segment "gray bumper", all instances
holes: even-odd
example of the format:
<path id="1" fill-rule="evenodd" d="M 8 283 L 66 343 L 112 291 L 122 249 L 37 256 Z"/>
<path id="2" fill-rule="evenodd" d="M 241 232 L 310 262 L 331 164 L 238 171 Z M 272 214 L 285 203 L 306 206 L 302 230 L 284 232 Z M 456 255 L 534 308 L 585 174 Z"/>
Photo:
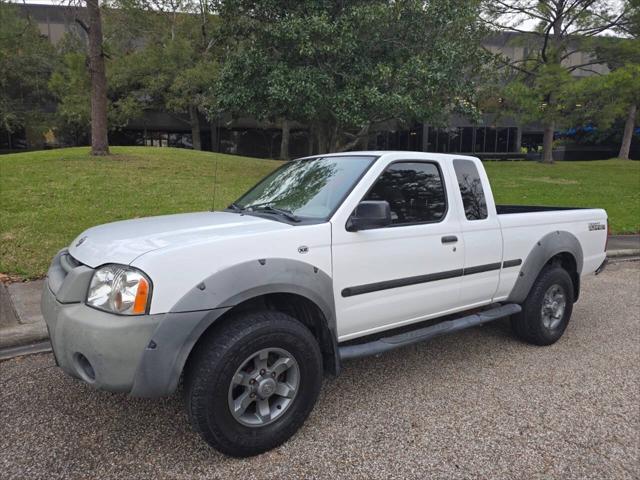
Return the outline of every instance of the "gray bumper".
<path id="1" fill-rule="evenodd" d="M 100 389 L 119 392 L 127 392 L 134 396 L 153 397 L 168 395 L 175 391 L 187 357 L 202 332 L 227 309 L 219 309 L 207 311 L 137 316 L 121 316 L 104 312 L 88 307 L 82 303 L 59 303 L 46 280 L 43 290 L 41 304 L 42 312 L 48 328 L 56 361 L 65 372 Z"/>
<path id="2" fill-rule="evenodd" d="M 41 302 L 42 312 L 48 328 L 55 357 L 58 364 L 65 372 L 95 386 L 106 390 L 128 392 L 132 390 L 136 370 L 154 331 L 160 323 L 162 315 L 155 315 L 131 317 L 119 316 L 96 310 L 81 303 L 63 304 L 57 301 L 49 287 L 45 281 Z M 88 370 L 86 360 L 91 368 Z"/>

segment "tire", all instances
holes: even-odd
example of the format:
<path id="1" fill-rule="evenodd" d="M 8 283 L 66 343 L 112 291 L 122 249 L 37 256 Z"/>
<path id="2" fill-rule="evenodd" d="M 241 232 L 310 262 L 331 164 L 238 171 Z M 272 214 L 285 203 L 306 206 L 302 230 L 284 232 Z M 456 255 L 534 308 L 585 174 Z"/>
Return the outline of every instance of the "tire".
<path id="1" fill-rule="evenodd" d="M 310 331 L 302 324 L 284 313 L 273 311 L 260 311 L 240 314 L 229 319 L 220 327 L 212 331 L 198 346 L 185 374 L 185 404 L 190 423 L 209 445 L 228 456 L 243 457 L 256 455 L 276 447 L 288 440 L 302 425 L 315 405 L 322 383 L 322 357 L 318 343 Z"/>
<path id="2" fill-rule="evenodd" d="M 528 343 L 541 346 L 551 345 L 560 339 L 566 329 L 571 316 L 574 299 L 574 289 L 571 277 L 567 271 L 558 265 L 549 265 L 544 268 L 535 281 L 522 307 L 522 312 L 511 317 L 512 328 L 517 337 Z M 564 308 L 560 308 L 562 304 L 564 298 Z M 553 303 L 554 298 L 557 302 Z"/>

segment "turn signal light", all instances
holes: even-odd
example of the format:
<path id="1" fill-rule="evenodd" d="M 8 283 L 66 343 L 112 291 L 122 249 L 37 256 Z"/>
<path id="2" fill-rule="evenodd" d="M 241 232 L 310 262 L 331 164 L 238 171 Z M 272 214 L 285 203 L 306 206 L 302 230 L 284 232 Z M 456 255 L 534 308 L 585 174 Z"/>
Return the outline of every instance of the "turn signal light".
<path id="1" fill-rule="evenodd" d="M 139 282 L 135 299 L 133 309 L 133 314 L 141 314 L 145 313 L 148 301 L 149 289 L 149 284 L 143 277 Z"/>

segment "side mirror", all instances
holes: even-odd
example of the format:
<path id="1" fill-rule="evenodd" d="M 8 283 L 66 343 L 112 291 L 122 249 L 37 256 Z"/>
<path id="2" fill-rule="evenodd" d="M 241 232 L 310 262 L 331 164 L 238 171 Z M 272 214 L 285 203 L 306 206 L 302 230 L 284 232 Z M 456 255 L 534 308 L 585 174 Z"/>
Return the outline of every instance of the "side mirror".
<path id="1" fill-rule="evenodd" d="M 349 219 L 347 223 L 347 230 L 352 232 L 369 229 L 384 227 L 392 223 L 390 207 L 388 201 L 361 201 L 358 205 Z"/>

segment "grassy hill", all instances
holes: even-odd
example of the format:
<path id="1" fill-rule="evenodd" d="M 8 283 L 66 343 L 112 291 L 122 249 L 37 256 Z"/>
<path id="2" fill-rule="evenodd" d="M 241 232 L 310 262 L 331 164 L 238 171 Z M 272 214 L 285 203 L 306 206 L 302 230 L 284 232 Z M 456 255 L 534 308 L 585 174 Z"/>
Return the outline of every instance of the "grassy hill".
<path id="1" fill-rule="evenodd" d="M 112 147 L 113 156 L 101 158 L 88 156 L 89 148 L 73 148 L 23 153 L 0 156 L 0 273 L 31 277 L 43 276 L 53 255 L 86 228 L 102 223 L 131 218 L 171 213 L 209 210 L 212 206 L 213 194 L 214 160 L 218 159 L 217 176 L 216 208 L 223 208 L 282 162 L 170 148 L 132 147 Z"/>
<path id="2" fill-rule="evenodd" d="M 140 147 L 112 147 L 114 155 L 104 158 L 95 158 L 88 155 L 88 148 L 76 148 L 24 153 L 0 156 L 0 272 L 30 278 L 43 276 L 54 253 L 66 245 L 81 231 L 93 225 L 129 218 L 170 213 L 208 210 L 212 207 L 214 167 L 217 159 L 217 188 L 215 208 L 222 209 L 281 162 L 180 149 Z M 599 162 L 570 162 L 547 166 L 529 162 L 503 162 L 486 164 L 498 203 L 515 203 L 604 207 L 609 211 L 613 232 L 637 232 L 640 228 L 640 162 L 610 160 Z"/>

